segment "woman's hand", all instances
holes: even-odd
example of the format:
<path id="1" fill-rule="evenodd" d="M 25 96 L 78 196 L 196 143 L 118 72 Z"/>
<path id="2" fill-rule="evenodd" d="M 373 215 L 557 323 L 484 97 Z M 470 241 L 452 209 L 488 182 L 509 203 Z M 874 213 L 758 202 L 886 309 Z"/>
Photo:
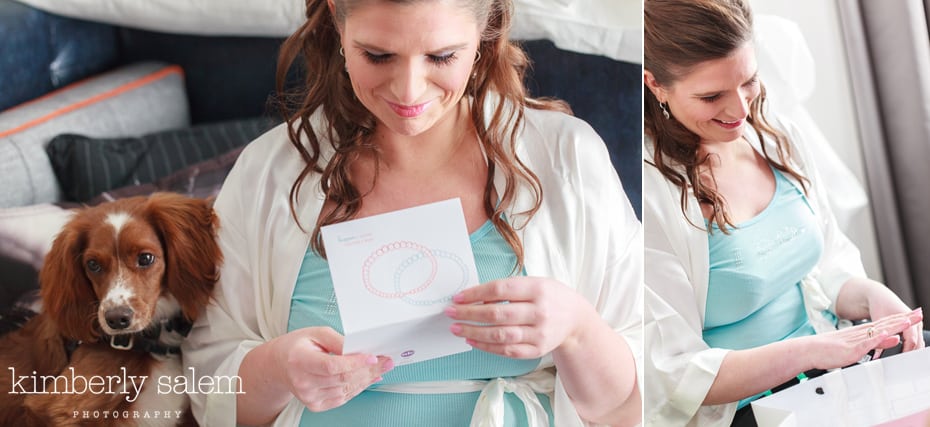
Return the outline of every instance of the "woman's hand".
<path id="1" fill-rule="evenodd" d="M 883 286 L 870 293 L 867 298 L 869 315 L 871 319 L 880 319 L 892 315 L 902 313 L 910 313 L 911 309 L 892 292 L 887 288 Z M 922 322 L 919 322 L 900 332 L 903 341 L 902 352 L 923 348 L 925 346 L 923 334 Z M 874 358 L 878 358 L 884 349 L 878 348 L 875 353 Z"/>
<path id="2" fill-rule="evenodd" d="M 587 314 L 596 314 L 592 306 L 580 295 L 565 285 L 552 279 L 532 277 L 513 277 L 490 282 L 464 290 L 453 297 L 454 304 L 444 310 L 447 316 L 456 320 L 475 322 L 481 324 L 454 323 L 451 328 L 453 334 L 465 338 L 469 345 L 484 351 L 512 358 L 538 358 L 577 338 L 583 331 Z"/>
<path id="3" fill-rule="evenodd" d="M 824 369 L 830 369 L 848 366 L 858 361 L 870 351 L 875 349 L 877 355 L 881 350 L 893 347 L 900 342 L 897 334 L 921 324 L 923 317 L 921 308 L 884 317 L 874 321 L 828 333 L 802 338 L 811 340 L 812 344 L 806 353 L 811 357 L 812 367 Z"/>
<path id="4" fill-rule="evenodd" d="M 329 327 L 314 327 L 295 330 L 272 341 L 273 362 L 280 366 L 286 383 L 292 394 L 300 400 L 311 411 L 318 412 L 341 406 L 373 383 L 381 380 L 381 375 L 393 368 L 393 362 L 387 357 L 362 354 L 342 355 L 344 337 Z"/>
<path id="5" fill-rule="evenodd" d="M 873 320 L 880 319 L 893 315 L 910 313 L 911 309 L 901 301 L 899 297 L 882 283 L 867 278 L 855 277 L 845 282 L 839 292 L 835 305 L 836 312 L 840 317 L 853 320 L 869 318 Z M 894 333 L 901 333 L 903 341 L 902 351 L 909 351 L 924 347 L 923 328 L 922 323 L 917 323 L 908 328 Z M 883 348 L 876 350 L 875 358 L 881 355 Z"/>

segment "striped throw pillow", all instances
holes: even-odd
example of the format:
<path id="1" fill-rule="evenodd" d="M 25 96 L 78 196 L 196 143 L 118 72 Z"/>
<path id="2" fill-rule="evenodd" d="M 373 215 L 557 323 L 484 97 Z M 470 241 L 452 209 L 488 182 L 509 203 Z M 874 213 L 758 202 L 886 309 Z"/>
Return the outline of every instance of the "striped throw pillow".
<path id="1" fill-rule="evenodd" d="M 215 157 L 246 144 L 272 127 L 275 122 L 266 118 L 249 119 L 229 121 L 155 133 L 139 137 L 98 139 L 72 134 L 61 135 L 52 139 L 47 148 L 48 156 L 63 192 L 63 200 L 75 202 L 85 202 L 104 192 L 125 186 L 151 183 L 185 167 Z"/>

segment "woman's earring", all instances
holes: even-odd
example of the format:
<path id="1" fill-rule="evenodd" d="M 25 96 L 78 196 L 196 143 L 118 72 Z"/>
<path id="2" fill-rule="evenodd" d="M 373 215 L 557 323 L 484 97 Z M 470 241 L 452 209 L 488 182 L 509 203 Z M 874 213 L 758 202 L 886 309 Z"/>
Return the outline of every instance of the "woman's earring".
<path id="1" fill-rule="evenodd" d="M 669 119 L 670 118 L 670 114 L 667 108 L 667 104 L 665 103 L 660 102 L 659 105 L 663 115 L 664 115 L 665 119 Z"/>
<path id="2" fill-rule="evenodd" d="M 345 57 L 344 52 L 344 48 L 340 46 L 339 51 L 340 56 Z M 344 68 L 347 73 L 348 73 L 348 65 L 346 61 L 344 61 Z"/>

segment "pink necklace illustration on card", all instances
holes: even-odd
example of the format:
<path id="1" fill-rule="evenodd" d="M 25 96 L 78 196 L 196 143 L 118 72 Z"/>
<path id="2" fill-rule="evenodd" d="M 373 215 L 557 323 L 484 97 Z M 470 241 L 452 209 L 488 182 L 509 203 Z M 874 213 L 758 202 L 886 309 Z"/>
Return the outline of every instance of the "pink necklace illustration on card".
<path id="1" fill-rule="evenodd" d="M 450 301 L 452 295 L 465 287 L 469 276 L 465 262 L 457 254 L 437 249 L 433 249 L 409 240 L 399 240 L 382 245 L 368 256 L 363 263 L 361 273 L 363 286 L 370 293 L 383 299 L 399 299 L 409 304 L 418 305 L 431 305 Z M 439 281 L 443 283 L 455 283 L 454 290 L 443 292 L 431 292 L 431 288 Z"/>

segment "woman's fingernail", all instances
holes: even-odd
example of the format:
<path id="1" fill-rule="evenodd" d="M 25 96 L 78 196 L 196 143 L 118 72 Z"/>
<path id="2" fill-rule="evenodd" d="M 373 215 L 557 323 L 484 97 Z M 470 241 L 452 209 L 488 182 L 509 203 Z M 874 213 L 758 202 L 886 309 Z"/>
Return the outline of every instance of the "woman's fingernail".
<path id="1" fill-rule="evenodd" d="M 458 303 L 459 303 L 463 302 L 465 298 L 463 293 L 457 293 L 452 297 L 452 301 Z"/>
<path id="2" fill-rule="evenodd" d="M 369 355 L 366 359 L 365 361 L 366 365 L 372 366 L 377 364 L 379 362 L 378 361 L 377 357 L 373 355 Z"/>
<path id="3" fill-rule="evenodd" d="M 463 326 L 457 323 L 450 326 L 450 331 L 455 335 L 459 335 L 463 330 Z"/>
<path id="4" fill-rule="evenodd" d="M 449 306 L 444 309 L 444 311 L 445 315 L 451 318 L 455 318 L 457 314 L 457 309 L 453 306 Z"/>
<path id="5" fill-rule="evenodd" d="M 393 361 L 391 359 L 387 359 L 382 366 L 382 370 L 381 368 L 382 373 L 385 373 L 393 369 L 394 365 Z"/>

